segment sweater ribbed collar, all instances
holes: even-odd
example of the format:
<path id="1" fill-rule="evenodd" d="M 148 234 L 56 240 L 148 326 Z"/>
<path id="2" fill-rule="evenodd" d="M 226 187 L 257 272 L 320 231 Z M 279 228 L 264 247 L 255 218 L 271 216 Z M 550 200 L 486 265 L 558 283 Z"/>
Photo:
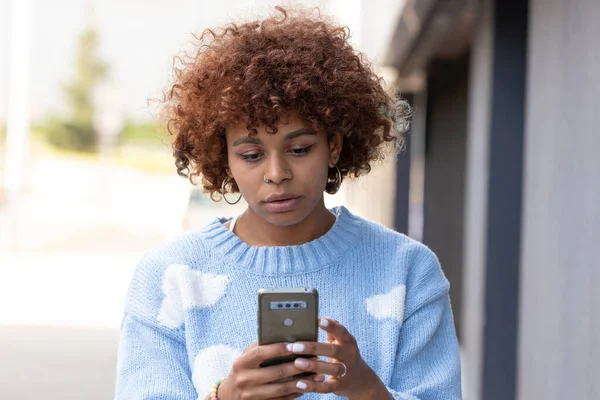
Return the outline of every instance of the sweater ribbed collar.
<path id="1" fill-rule="evenodd" d="M 326 268 L 339 259 L 348 250 L 353 247 L 361 229 L 362 219 L 354 215 L 343 207 L 333 207 L 330 211 L 336 216 L 336 220 L 330 230 L 320 237 L 304 244 L 289 246 L 249 246 L 222 224 L 230 218 L 217 218 L 201 230 L 203 240 L 214 256 L 219 257 L 232 266 L 262 275 L 290 275 L 306 273 Z"/>

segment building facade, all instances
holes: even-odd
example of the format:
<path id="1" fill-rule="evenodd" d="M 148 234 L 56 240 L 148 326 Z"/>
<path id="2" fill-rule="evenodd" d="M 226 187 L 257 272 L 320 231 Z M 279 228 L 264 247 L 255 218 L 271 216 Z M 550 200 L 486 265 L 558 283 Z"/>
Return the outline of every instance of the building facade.
<path id="1" fill-rule="evenodd" d="M 397 70 L 397 86 L 416 108 L 409 152 L 398 158 L 396 176 L 395 224 L 399 231 L 422 232 L 422 240 L 437 253 L 452 285 L 451 296 L 461 345 L 464 355 L 465 399 L 600 399 L 600 318 L 600 271 L 593 243 L 600 237 L 600 131 L 594 113 L 600 106 L 600 27 L 600 2 L 593 0 L 560 1 L 556 0 L 416 0 L 406 2 L 396 24 L 384 62 Z M 411 227 L 413 214 L 422 213 L 422 227 Z"/>

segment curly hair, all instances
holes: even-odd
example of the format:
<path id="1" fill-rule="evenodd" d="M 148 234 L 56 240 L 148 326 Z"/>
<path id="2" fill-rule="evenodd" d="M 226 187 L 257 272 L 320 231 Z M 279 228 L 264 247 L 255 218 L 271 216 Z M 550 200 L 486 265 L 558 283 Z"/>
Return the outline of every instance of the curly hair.
<path id="1" fill-rule="evenodd" d="M 169 133 L 173 136 L 172 147 L 178 174 L 196 184 L 196 178 L 201 177 L 203 188 L 212 195 L 220 192 L 228 167 L 225 129 L 233 123 L 244 123 L 250 134 L 255 134 L 257 126 L 265 126 L 268 133 L 275 133 L 281 117 L 291 111 L 296 112 L 309 127 L 326 132 L 328 138 L 339 132 L 344 138 L 338 165 L 342 176 L 358 177 L 370 171 L 372 162 L 384 159 L 384 143 L 393 143 L 397 149 L 403 148 L 410 110 L 407 103 L 388 94 L 383 87 L 383 80 L 372 71 L 371 66 L 349 43 L 349 29 L 335 24 L 318 13 L 301 9 L 288 10 L 276 6 L 277 12 L 266 19 L 204 30 L 200 37 L 195 36 L 197 53 L 175 57 L 180 65 L 174 67 L 174 76 L 163 97 L 163 115 Z M 335 190 L 336 170 L 330 168 L 326 191 L 330 193 Z M 229 180 L 229 191 L 238 191 L 235 181 Z"/>

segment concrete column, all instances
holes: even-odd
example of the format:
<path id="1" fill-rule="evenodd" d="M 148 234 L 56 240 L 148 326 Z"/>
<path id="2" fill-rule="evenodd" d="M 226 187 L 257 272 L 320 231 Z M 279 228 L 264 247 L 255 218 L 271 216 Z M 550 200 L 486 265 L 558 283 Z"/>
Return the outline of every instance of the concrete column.
<path id="1" fill-rule="evenodd" d="M 600 132 L 599 124 L 600 94 L 600 3 L 596 0 L 532 0 L 530 13 L 525 171 L 521 282 L 521 306 L 518 367 L 519 373 L 518 400 L 600 399 L 600 262 L 598 256 L 598 242 L 600 235 Z"/>
<path id="2" fill-rule="evenodd" d="M 463 252 L 464 267 L 463 274 L 463 301 L 465 305 L 463 312 L 462 329 L 463 334 L 462 347 L 464 351 L 463 378 L 464 384 L 463 391 L 465 400 L 481 400 L 483 353 L 483 330 L 485 322 L 484 308 L 485 304 L 485 263 L 487 234 L 486 225 L 487 217 L 489 148 L 490 132 L 491 96 L 492 86 L 491 81 L 493 57 L 494 23 L 494 0 L 483 0 L 478 18 L 478 27 L 474 37 L 471 53 L 467 130 L 467 148 L 465 190 L 465 214 Z"/>

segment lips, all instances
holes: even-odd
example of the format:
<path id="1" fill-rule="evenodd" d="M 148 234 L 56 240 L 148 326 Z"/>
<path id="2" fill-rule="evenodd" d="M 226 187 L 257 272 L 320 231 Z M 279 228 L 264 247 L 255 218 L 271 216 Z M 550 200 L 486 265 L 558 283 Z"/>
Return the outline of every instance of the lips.
<path id="1" fill-rule="evenodd" d="M 281 194 L 276 194 L 270 195 L 267 199 L 263 201 L 264 206 L 268 211 L 277 213 L 290 211 L 296 208 L 299 204 L 301 200 L 301 196 L 294 195 L 290 194 L 283 193 Z"/>
<path id="2" fill-rule="evenodd" d="M 285 193 L 281 193 L 279 194 L 273 194 L 267 197 L 268 198 L 263 201 L 266 203 L 289 200 L 292 199 L 299 198 L 300 196 Z"/>

